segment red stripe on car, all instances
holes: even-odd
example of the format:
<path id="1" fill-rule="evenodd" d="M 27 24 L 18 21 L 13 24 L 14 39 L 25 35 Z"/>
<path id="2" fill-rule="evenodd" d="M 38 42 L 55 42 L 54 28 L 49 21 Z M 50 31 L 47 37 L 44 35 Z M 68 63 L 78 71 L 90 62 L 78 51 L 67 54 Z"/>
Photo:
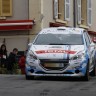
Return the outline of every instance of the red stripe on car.
<path id="1" fill-rule="evenodd" d="M 38 51 L 34 51 L 38 54 L 42 54 L 47 53 L 64 53 L 71 54 L 75 54 L 76 52 L 77 51 L 65 50 L 40 50 Z"/>

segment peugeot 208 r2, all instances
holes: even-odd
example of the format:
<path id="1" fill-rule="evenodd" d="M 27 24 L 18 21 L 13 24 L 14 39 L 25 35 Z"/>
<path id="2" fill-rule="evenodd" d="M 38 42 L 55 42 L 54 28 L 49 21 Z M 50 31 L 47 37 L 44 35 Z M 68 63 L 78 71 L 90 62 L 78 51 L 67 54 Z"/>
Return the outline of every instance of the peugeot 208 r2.
<path id="1" fill-rule="evenodd" d="M 82 79 L 87 80 L 89 80 L 89 73 L 93 74 L 91 75 L 96 75 L 95 58 L 96 58 L 95 53 L 95 46 L 93 42 L 91 40 L 86 30 L 84 29 L 78 28 L 60 27 L 56 27 L 52 28 L 46 28 L 40 31 L 39 33 L 34 40 L 30 46 L 30 47 L 27 54 L 26 61 L 26 79 L 33 79 L 35 75 L 36 76 L 69 76 L 82 77 Z"/>

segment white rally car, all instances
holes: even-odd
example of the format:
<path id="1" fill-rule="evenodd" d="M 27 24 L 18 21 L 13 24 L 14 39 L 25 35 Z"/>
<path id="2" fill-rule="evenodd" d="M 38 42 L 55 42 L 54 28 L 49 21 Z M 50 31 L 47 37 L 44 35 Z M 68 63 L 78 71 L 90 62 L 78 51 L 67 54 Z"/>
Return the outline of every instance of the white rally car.
<path id="1" fill-rule="evenodd" d="M 53 28 L 46 28 L 40 31 L 39 33 L 34 40 L 32 44 L 31 44 L 27 54 L 26 61 L 26 79 L 33 79 L 35 75 L 36 76 L 62 76 L 83 77 L 81 78 L 88 81 L 89 79 L 89 73 L 91 73 L 91 75 L 96 75 L 96 66 L 95 64 L 96 52 L 94 43 L 92 42 L 86 30 L 79 28 L 60 27 L 55 27 Z"/>

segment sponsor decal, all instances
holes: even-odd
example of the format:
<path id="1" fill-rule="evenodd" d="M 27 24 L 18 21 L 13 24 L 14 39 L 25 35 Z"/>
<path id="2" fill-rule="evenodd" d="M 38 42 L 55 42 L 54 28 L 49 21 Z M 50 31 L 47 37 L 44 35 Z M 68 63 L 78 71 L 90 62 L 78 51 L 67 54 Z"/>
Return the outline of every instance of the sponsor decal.
<path id="1" fill-rule="evenodd" d="M 40 50 L 38 51 L 34 51 L 38 54 L 42 54 L 47 53 L 62 53 L 71 54 L 75 54 L 76 52 L 77 51 L 65 50 Z"/>

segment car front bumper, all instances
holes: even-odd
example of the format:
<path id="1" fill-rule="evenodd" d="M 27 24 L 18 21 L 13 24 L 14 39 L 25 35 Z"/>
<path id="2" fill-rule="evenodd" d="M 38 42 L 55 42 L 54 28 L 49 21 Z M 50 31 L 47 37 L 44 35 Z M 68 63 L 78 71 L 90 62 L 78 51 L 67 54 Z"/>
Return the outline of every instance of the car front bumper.
<path id="1" fill-rule="evenodd" d="M 34 64 L 31 66 L 29 65 L 27 61 L 26 66 L 26 75 L 33 76 L 67 76 L 65 77 L 70 76 L 74 76 L 72 77 L 76 76 L 75 77 L 85 76 L 86 72 L 87 61 L 85 60 L 80 64 L 81 63 L 76 64 L 78 63 L 74 64 L 72 64 L 72 63 L 67 66 L 64 70 L 46 70 L 43 68 L 37 63 L 38 64 Z"/>

